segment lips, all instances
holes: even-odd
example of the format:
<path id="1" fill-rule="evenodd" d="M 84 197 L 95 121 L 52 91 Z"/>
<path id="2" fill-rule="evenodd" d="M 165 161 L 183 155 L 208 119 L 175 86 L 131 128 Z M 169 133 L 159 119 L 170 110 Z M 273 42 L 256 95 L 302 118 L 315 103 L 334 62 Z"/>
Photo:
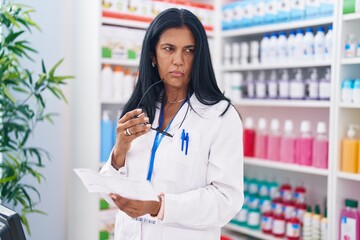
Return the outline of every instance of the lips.
<path id="1" fill-rule="evenodd" d="M 170 71 L 170 75 L 174 77 L 181 77 L 185 74 L 183 72 L 174 70 L 175 71 Z"/>

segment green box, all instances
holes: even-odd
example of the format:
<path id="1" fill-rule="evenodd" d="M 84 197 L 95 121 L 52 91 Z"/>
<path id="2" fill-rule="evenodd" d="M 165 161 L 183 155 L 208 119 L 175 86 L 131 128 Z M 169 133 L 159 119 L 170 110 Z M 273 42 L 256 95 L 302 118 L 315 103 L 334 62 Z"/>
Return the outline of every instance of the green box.
<path id="1" fill-rule="evenodd" d="M 109 235 L 110 235 L 108 231 L 104 230 L 103 230 L 99 232 L 99 240 L 109 240 Z"/>
<path id="2" fill-rule="evenodd" d="M 103 199 L 101 199 L 100 202 L 100 210 L 105 210 L 109 208 L 109 204 Z"/>
<path id="3" fill-rule="evenodd" d="M 347 14 L 354 13 L 355 11 L 355 0 L 343 0 L 343 14 Z"/>

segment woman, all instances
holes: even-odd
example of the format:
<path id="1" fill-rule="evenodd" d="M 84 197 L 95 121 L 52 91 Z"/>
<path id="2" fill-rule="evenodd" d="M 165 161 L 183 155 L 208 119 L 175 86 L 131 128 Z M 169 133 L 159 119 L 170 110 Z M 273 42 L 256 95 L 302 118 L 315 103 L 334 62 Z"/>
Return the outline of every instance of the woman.
<path id="1" fill-rule="evenodd" d="M 140 180 L 148 180 L 159 194 L 159 201 L 143 201 L 128 199 L 116 194 L 109 194 L 113 201 L 121 211 L 117 214 L 115 230 L 115 239 L 157 240 L 161 239 L 168 240 L 205 240 L 220 239 L 220 228 L 228 222 L 241 208 L 243 201 L 243 170 L 242 125 L 239 114 L 218 88 L 212 66 L 206 34 L 202 25 L 195 15 L 184 9 L 169 9 L 159 14 L 150 25 L 144 38 L 139 69 L 139 78 L 132 96 L 124 108 L 122 115 L 118 122 L 116 142 L 109 160 L 100 172 L 105 175 L 120 176 Z M 155 225 L 151 219 L 159 219 Z"/>

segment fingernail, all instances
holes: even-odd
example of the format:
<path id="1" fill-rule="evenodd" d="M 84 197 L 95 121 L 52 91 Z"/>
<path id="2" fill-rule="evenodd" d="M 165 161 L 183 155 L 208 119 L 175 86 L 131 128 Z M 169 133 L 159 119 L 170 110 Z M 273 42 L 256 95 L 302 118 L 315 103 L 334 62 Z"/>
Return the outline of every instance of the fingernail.
<path id="1" fill-rule="evenodd" d="M 151 124 L 147 124 L 146 127 L 149 128 L 151 127 Z"/>
<path id="2" fill-rule="evenodd" d="M 144 119 L 145 122 L 148 122 L 149 120 L 148 116 L 147 118 L 146 116 Z"/>
<path id="3" fill-rule="evenodd" d="M 143 109 L 139 108 L 135 110 L 139 113 L 143 111 L 141 110 Z"/>

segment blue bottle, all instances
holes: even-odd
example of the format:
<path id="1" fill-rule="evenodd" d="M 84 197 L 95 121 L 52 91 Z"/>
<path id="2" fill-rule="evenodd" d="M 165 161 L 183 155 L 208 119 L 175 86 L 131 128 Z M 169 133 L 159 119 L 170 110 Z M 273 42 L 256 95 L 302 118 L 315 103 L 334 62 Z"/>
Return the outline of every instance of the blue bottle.
<path id="1" fill-rule="evenodd" d="M 100 159 L 100 163 L 105 163 L 108 159 L 112 149 L 113 145 L 112 140 L 113 142 L 113 134 L 112 136 L 113 128 L 113 124 L 110 118 L 110 116 L 109 111 L 104 110 L 102 114 L 101 125 L 101 134 L 100 132 L 101 137 L 100 142 L 101 140 Z"/>

